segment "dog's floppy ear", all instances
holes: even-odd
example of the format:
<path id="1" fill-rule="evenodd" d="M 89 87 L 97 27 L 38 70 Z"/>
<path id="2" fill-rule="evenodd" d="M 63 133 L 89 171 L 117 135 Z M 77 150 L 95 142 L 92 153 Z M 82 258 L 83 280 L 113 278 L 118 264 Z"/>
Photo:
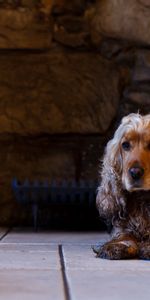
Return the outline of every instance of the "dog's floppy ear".
<path id="1" fill-rule="evenodd" d="M 104 156 L 103 160 L 101 176 L 101 183 L 98 190 L 96 201 L 100 216 L 108 220 L 109 221 L 113 219 L 116 214 L 121 214 L 125 209 L 125 202 L 122 189 L 122 163 L 121 142 L 122 138 L 126 130 L 126 126 L 129 121 L 124 118 L 122 123 L 116 131 L 113 139 L 109 141 L 106 147 Z"/>
<path id="2" fill-rule="evenodd" d="M 105 153 L 103 159 L 103 171 L 109 172 L 110 174 L 116 172 L 117 172 L 118 175 L 121 174 L 122 170 L 122 160 L 121 147 L 120 142 L 116 136 L 114 136 L 114 138 L 108 142 L 107 147 L 106 145 Z"/>
<path id="3" fill-rule="evenodd" d="M 142 118 L 140 114 L 131 113 L 123 118 L 120 125 L 116 131 L 113 138 L 109 141 L 106 147 L 103 162 L 103 169 L 106 169 L 106 173 L 113 171 L 114 172 L 112 173 L 117 172 L 117 177 L 122 171 L 122 162 L 121 145 L 121 141 L 125 133 L 132 128 L 135 128 L 135 130 L 138 123 L 139 125 L 139 120 Z"/>
<path id="4" fill-rule="evenodd" d="M 96 199 L 96 203 L 101 217 L 108 220 L 109 221 L 117 214 L 120 209 L 120 205 L 123 201 L 122 190 L 122 188 L 120 180 L 122 167 L 121 154 L 119 148 L 115 145 L 113 140 L 111 140 L 107 145 L 103 161 L 101 176 L 101 183 L 98 189 L 98 191 Z"/>

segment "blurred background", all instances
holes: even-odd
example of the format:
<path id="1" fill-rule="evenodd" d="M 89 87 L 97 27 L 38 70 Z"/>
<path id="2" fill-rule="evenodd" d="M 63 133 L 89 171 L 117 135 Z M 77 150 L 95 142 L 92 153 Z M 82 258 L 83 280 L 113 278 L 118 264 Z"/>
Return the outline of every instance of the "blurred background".
<path id="1" fill-rule="evenodd" d="M 17 178 L 21 183 L 27 179 L 32 182 L 36 181 L 55 180 L 59 182 L 73 180 L 77 183 L 81 180 L 97 182 L 99 175 L 100 161 L 105 146 L 123 116 L 131 112 L 149 113 L 150 100 L 150 5 L 149 0 L 71 0 L 0 0 L 0 226 L 32 225 L 32 213 L 16 201 L 12 188 L 12 179 Z M 100 222 L 95 208 L 92 219 L 84 220 L 85 227 L 92 228 L 92 221 Z M 62 211 L 58 204 L 55 210 L 57 224 Z M 82 214 L 85 215 L 92 212 L 83 209 Z M 71 228 L 71 219 L 64 224 Z M 75 214 L 77 221 L 79 207 Z M 63 216 L 67 221 L 67 213 Z"/>

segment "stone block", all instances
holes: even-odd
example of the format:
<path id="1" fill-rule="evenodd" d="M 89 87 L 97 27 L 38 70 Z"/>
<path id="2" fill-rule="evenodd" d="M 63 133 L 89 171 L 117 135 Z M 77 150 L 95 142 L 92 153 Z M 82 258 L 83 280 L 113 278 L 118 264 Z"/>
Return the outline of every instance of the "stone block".
<path id="1" fill-rule="evenodd" d="M 47 49 L 51 47 L 51 25 L 40 18 L 39 12 L 36 8 L 24 7 L 18 7 L 17 9 L 7 8 L 0 8 L 0 49 Z"/>
<path id="2" fill-rule="evenodd" d="M 0 134 L 12 133 L 24 135 L 33 135 L 67 133 L 80 133 L 84 134 L 97 133 L 104 133 L 109 127 L 116 114 L 116 110 L 118 106 L 119 96 L 118 86 L 119 82 L 119 75 L 117 70 L 111 62 L 108 62 L 97 53 L 77 53 L 55 50 L 45 54 L 19 54 L 14 52 L 8 56 L 4 54 L 0 56 L 1 71 L 0 76 Z"/>
<path id="3" fill-rule="evenodd" d="M 0 296 L 0 300 L 7 300 L 9 299 L 14 300 L 18 299 L 27 300 L 25 299 L 32 300 L 42 300 L 44 296 L 44 300 L 64 300 L 63 286 L 61 274 L 58 270 L 38 270 L 34 269 L 26 270 L 21 269 L 19 270 L 6 270 L 2 269 L 0 272 L 0 288 L 1 292 Z M 17 253 L 16 256 L 17 259 Z"/>
<path id="4" fill-rule="evenodd" d="M 95 10 L 95 16 L 92 21 L 93 27 L 93 37 L 95 36 L 95 32 L 97 32 L 97 38 L 103 36 L 111 37 L 115 39 L 127 40 L 131 43 L 136 43 L 137 45 L 141 44 L 146 45 L 150 45 L 150 6 L 147 1 L 130 0 L 126 1 L 122 0 L 103 0 L 101 1 L 97 1 L 97 6 Z"/>

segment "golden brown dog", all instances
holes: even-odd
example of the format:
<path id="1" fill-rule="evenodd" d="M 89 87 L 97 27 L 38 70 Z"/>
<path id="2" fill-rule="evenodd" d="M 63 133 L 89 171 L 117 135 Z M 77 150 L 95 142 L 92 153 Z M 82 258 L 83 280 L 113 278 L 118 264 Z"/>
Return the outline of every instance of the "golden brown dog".
<path id="1" fill-rule="evenodd" d="M 99 257 L 113 259 L 136 258 L 150 259 L 150 114 L 143 116 L 133 113 L 123 118 L 121 123 L 114 135 L 113 139 L 108 142 L 104 156 L 101 177 L 101 182 L 98 191 L 96 201 L 100 216 L 104 219 L 107 224 L 112 226 L 112 238 L 110 241 L 103 245 L 93 249 Z"/>

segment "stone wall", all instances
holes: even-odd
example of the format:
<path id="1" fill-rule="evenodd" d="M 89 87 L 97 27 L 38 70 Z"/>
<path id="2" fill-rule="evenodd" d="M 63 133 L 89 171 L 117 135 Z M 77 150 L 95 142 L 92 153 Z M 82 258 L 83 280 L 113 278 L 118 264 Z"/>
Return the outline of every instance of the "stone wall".
<path id="1" fill-rule="evenodd" d="M 23 216 L 21 208 L 16 205 L 11 189 L 11 181 L 14 176 L 22 180 L 28 177 L 30 179 L 61 178 L 81 178 L 96 179 L 98 175 L 98 168 L 99 160 L 103 152 L 104 146 L 122 116 L 131 112 L 149 113 L 150 95 L 150 5 L 148 0 L 71 0 L 0 0 L 0 138 L 0 160 L 1 170 L 0 181 L 1 185 L 0 196 L 1 209 L 0 214 L 0 223 L 6 225 L 20 222 Z"/>

